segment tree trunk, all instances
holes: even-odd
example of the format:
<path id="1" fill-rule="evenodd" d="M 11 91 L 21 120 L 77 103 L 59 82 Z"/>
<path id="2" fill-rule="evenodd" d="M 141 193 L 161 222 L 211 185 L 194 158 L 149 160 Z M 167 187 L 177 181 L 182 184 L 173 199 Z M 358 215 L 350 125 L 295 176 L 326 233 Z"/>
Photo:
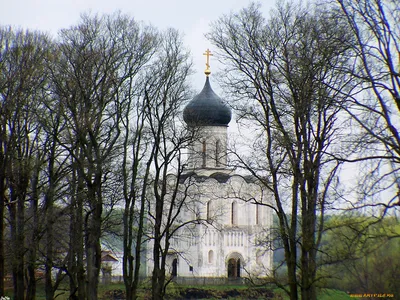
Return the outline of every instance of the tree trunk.
<path id="1" fill-rule="evenodd" d="M 54 201 L 55 181 L 56 181 L 54 169 L 54 164 L 56 156 L 55 150 L 56 146 L 55 139 L 51 138 L 51 148 L 48 158 L 49 158 L 48 167 L 48 188 L 45 195 L 45 222 L 46 230 L 45 243 L 46 241 L 45 248 L 46 261 L 45 264 L 45 288 L 46 300 L 50 300 L 54 299 L 55 289 L 53 285 L 52 274 L 54 263 L 54 257 L 53 253 L 54 249 L 54 232 L 53 228 L 54 220 Z"/>
<path id="2" fill-rule="evenodd" d="M 155 232 L 155 236 L 153 250 L 153 256 L 154 266 L 152 276 L 152 300 L 162 300 L 163 298 L 163 294 L 162 294 L 164 282 L 165 275 L 161 268 L 160 264 L 160 260 L 161 242 L 158 236 L 160 235 L 159 225 L 157 225 L 157 221 L 156 219 Z M 161 218 L 159 221 L 161 222 Z"/>
<path id="3" fill-rule="evenodd" d="M 153 257 L 154 267 L 152 275 L 152 300 L 159 300 L 163 299 L 162 291 L 163 289 L 165 275 L 161 268 L 160 261 L 162 248 L 161 241 L 162 236 L 161 235 L 161 231 L 163 212 L 163 203 L 159 197 L 155 197 L 156 199 L 155 215 L 154 234 Z M 154 180 L 157 182 L 159 180 Z"/>
<path id="4" fill-rule="evenodd" d="M 86 253 L 87 269 L 87 300 L 95 300 L 98 298 L 97 296 L 99 280 L 99 276 L 101 260 L 101 253 L 100 238 L 99 229 L 95 230 L 95 228 L 100 228 L 101 224 L 100 220 L 92 220 L 90 225 L 88 225 L 92 228 L 87 231 Z"/>
<path id="5" fill-rule="evenodd" d="M 134 258 L 132 255 L 133 233 L 134 207 L 134 201 L 132 201 L 133 197 L 126 195 L 125 202 L 125 207 L 123 217 L 123 226 L 124 224 L 123 233 L 123 277 L 125 286 L 126 296 L 126 300 L 134 300 L 134 289 L 133 282 L 134 284 L 133 272 L 133 268 Z M 128 182 L 124 182 L 125 186 Z M 125 175 L 125 179 L 127 178 Z"/>
<path id="6" fill-rule="evenodd" d="M 145 189 L 144 187 L 143 192 L 143 193 L 141 197 L 141 202 L 139 218 L 139 224 L 138 228 L 136 245 L 135 254 L 136 261 L 134 271 L 134 280 L 132 288 L 133 288 L 133 292 L 132 296 L 134 300 L 136 299 L 137 290 L 139 282 L 139 273 L 141 264 L 140 262 L 141 258 L 141 254 L 142 248 L 141 249 L 143 235 L 144 233 L 144 223 L 146 202 L 145 199 L 146 199 L 145 194 Z M 147 170 L 145 178 L 145 182 L 146 181 L 149 173 L 147 168 Z"/>
<path id="7" fill-rule="evenodd" d="M 4 224 L 5 226 L 4 217 L 4 208 L 6 203 L 5 198 L 5 180 L 4 163 L 3 165 L 4 160 L 4 156 L 2 152 L 2 146 L 0 143 L 0 200 L 0 295 L 4 295 L 4 283 L 6 274 L 5 273 L 5 269 L 4 265 L 5 261 L 4 252 Z"/>
<path id="8" fill-rule="evenodd" d="M 24 235 L 24 206 L 25 204 L 20 193 L 17 193 L 15 188 L 11 187 L 10 190 L 10 196 L 11 204 L 8 205 L 10 216 L 10 225 L 12 249 L 13 249 L 12 266 L 14 293 L 14 299 L 25 299 L 24 291 L 25 293 L 24 280 L 24 263 L 25 261 L 24 256 L 25 252 Z"/>
<path id="9" fill-rule="evenodd" d="M 83 300 L 87 299 L 86 292 L 86 280 L 84 262 L 84 249 L 83 226 L 83 212 L 85 193 L 83 179 L 77 176 L 77 170 L 73 169 L 70 188 L 72 197 L 70 207 L 70 239 L 69 246 L 70 250 L 68 263 L 70 299 Z M 76 161 L 72 163 L 75 165 Z"/>
<path id="10" fill-rule="evenodd" d="M 35 263 L 32 263 L 30 260 L 37 255 L 35 254 L 37 253 L 29 253 L 28 257 L 29 262 L 27 265 L 27 276 L 28 274 L 27 287 L 26 300 L 34 300 L 36 296 L 36 282 L 35 267 Z"/>
<path id="11" fill-rule="evenodd" d="M 88 193 L 89 202 L 91 202 L 91 211 L 87 218 L 85 226 L 86 228 L 86 250 L 87 272 L 87 296 L 89 300 L 97 300 L 98 294 L 97 296 L 99 280 L 99 275 L 101 267 L 101 248 L 100 239 L 101 235 L 102 213 L 101 178 L 101 174 L 99 171 L 95 177 L 93 186 L 89 186 Z"/>
<path id="12" fill-rule="evenodd" d="M 69 233 L 69 247 L 67 267 L 69 280 L 69 298 L 73 300 L 77 300 L 79 298 L 75 295 L 78 291 L 77 283 L 78 285 L 78 277 L 77 256 L 78 254 L 77 247 L 79 247 L 78 231 L 77 216 L 80 212 L 78 208 L 77 202 L 77 198 L 76 191 L 77 191 L 75 179 L 75 170 L 72 173 L 72 181 L 70 187 L 72 196 L 69 211 L 70 216 Z M 82 299 L 86 299 L 83 296 Z"/>
<path id="13" fill-rule="evenodd" d="M 40 168 L 40 159 L 39 155 L 36 159 L 36 166 L 33 173 L 31 186 L 32 188 L 32 195 L 30 200 L 31 204 L 30 209 L 31 213 L 30 216 L 32 220 L 31 235 L 29 238 L 29 244 L 27 245 L 28 251 L 27 259 L 28 261 L 27 269 L 28 273 L 27 290 L 26 300 L 34 300 L 36 296 L 37 283 L 36 274 L 37 252 L 39 240 L 39 227 L 38 204 L 39 200 L 38 192 L 38 188 Z"/>
<path id="14" fill-rule="evenodd" d="M 296 267 L 296 257 L 294 253 L 290 253 L 289 258 L 287 258 L 288 277 L 289 285 L 290 296 L 290 300 L 296 300 L 298 299 L 297 286 Z"/>
<path id="15" fill-rule="evenodd" d="M 154 148 L 146 165 L 146 171 L 143 180 L 144 184 L 143 184 L 140 196 L 140 209 L 138 218 L 139 222 L 135 242 L 134 239 L 132 230 L 134 224 L 136 203 L 135 199 L 137 194 L 135 191 L 131 191 L 131 195 L 130 199 L 126 194 L 126 204 L 124 214 L 124 279 L 126 290 L 126 296 L 127 300 L 135 300 L 137 296 L 137 290 L 139 282 L 139 275 L 141 264 L 142 241 L 144 233 L 144 224 L 146 209 L 146 198 L 147 184 L 150 172 L 151 162 L 152 161 Z M 139 161 L 135 161 L 132 167 L 133 171 L 133 178 L 137 177 Z M 132 244 L 135 243 L 135 257 L 132 256 Z M 139 153 L 135 153 L 135 157 L 139 157 Z M 140 149 L 139 144 L 137 150 Z M 127 178 L 126 174 L 124 177 Z"/>
<path id="16" fill-rule="evenodd" d="M 78 295 L 78 299 L 87 299 L 86 288 L 87 282 L 85 273 L 84 258 L 84 215 L 83 217 L 84 209 L 84 196 L 85 198 L 83 178 L 77 177 L 77 201 L 76 224 L 75 231 L 76 241 L 73 241 L 76 252 L 76 272 Z"/>
<path id="17" fill-rule="evenodd" d="M 15 299 L 25 299 L 24 291 L 25 293 L 24 276 L 24 263 L 25 261 L 24 256 L 25 252 L 24 237 L 24 224 L 25 220 L 24 213 L 24 202 L 20 195 L 16 200 L 15 218 L 15 222 L 13 222 L 15 227 L 13 231 L 15 235 L 14 238 L 14 249 L 15 253 L 13 261 L 13 271 L 14 287 L 14 291 Z"/>
<path id="18" fill-rule="evenodd" d="M 51 222 L 47 221 L 46 224 L 47 229 L 46 232 L 46 253 L 45 274 L 45 288 L 46 300 L 50 300 L 54 299 L 54 295 L 55 291 L 53 285 L 52 276 L 53 254 L 53 237 L 54 239 L 53 232 Z M 48 209 L 46 214 L 53 214 L 52 209 Z"/>
<path id="19" fill-rule="evenodd" d="M 45 202 L 46 208 L 46 241 L 45 251 L 46 255 L 45 272 L 45 288 L 46 300 L 50 300 L 54 299 L 54 295 L 55 291 L 53 285 L 52 276 L 53 258 L 54 260 L 53 253 L 53 240 L 54 242 L 53 221 L 54 218 L 53 213 L 53 195 L 52 184 L 50 183 L 49 191 L 47 193 Z"/>
<path id="20" fill-rule="evenodd" d="M 165 271 L 162 270 L 162 269 L 154 267 L 152 279 L 152 300 L 162 300 L 163 298 L 163 294 L 165 279 Z"/>

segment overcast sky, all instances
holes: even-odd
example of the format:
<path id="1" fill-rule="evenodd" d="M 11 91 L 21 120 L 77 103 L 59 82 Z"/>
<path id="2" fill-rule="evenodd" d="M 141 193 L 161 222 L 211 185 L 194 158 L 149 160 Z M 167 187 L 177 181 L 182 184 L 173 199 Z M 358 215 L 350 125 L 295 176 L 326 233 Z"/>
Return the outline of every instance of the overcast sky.
<path id="1" fill-rule="evenodd" d="M 0 25 L 10 25 L 26 29 L 33 29 L 48 32 L 56 37 L 58 30 L 77 24 L 82 13 L 89 12 L 102 14 L 120 11 L 138 20 L 150 23 L 160 29 L 171 27 L 178 29 L 184 33 L 186 46 L 190 48 L 194 64 L 193 88 L 200 91 L 204 82 L 205 57 L 201 54 L 208 48 L 212 51 L 212 47 L 203 35 L 209 30 L 209 24 L 223 15 L 232 12 L 236 12 L 249 4 L 252 0 L 149 0 L 145 1 L 137 0 L 0 0 Z M 266 16 L 276 0 L 265 0 L 260 1 Z M 213 67 L 213 57 L 210 62 L 211 69 L 215 75 Z"/>

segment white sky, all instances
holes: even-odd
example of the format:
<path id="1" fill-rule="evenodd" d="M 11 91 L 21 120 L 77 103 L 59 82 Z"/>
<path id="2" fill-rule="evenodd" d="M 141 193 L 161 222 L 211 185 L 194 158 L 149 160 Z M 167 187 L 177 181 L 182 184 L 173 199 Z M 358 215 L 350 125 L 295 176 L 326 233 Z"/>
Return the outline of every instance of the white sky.
<path id="1" fill-rule="evenodd" d="M 204 71 L 206 59 L 203 54 L 208 47 L 213 52 L 212 46 L 203 35 L 209 31 L 210 22 L 214 21 L 225 14 L 236 12 L 250 4 L 253 0 L 149 0 L 145 1 L 141 0 L 0 0 L 0 25 L 9 25 L 24 29 L 37 30 L 49 33 L 55 37 L 60 29 L 66 28 L 78 24 L 82 13 L 109 14 L 119 11 L 139 21 L 149 23 L 162 30 L 171 27 L 180 30 L 184 36 L 185 46 L 190 49 L 194 65 L 194 74 L 190 81 L 195 92 L 200 92 L 204 85 L 205 79 Z M 211 78 L 212 87 L 216 93 L 224 99 L 223 92 L 212 77 L 219 70 L 216 56 L 210 58 L 210 64 L 212 73 Z M 266 18 L 271 8 L 275 6 L 275 0 L 255 0 L 262 4 L 262 9 Z M 238 131 L 238 127 L 234 120 L 236 115 L 232 114 L 234 119 L 230 122 L 228 131 L 232 140 Z"/>
<path id="2" fill-rule="evenodd" d="M 56 36 L 58 31 L 63 28 L 67 28 L 78 23 L 82 13 L 87 12 L 102 14 L 119 11 L 132 17 L 139 21 L 150 23 L 160 29 L 171 27 L 178 29 L 184 34 L 186 47 L 190 48 L 193 60 L 195 74 L 192 79 L 192 86 L 198 92 L 202 89 L 205 79 L 204 73 L 205 65 L 205 58 L 202 54 L 208 48 L 213 51 L 212 45 L 205 39 L 204 34 L 208 32 L 210 23 L 225 14 L 238 11 L 243 8 L 248 6 L 251 0 L 151 0 L 145 1 L 141 0 L 0 0 L 0 25 L 10 25 L 21 28 L 44 31 Z M 278 0 L 258 0 L 262 5 L 263 16 L 268 17 L 268 13 Z M 210 62 L 212 74 L 219 70 L 216 58 L 212 57 Z M 223 96 L 215 80 L 211 77 L 213 89 L 221 96 Z M 236 124 L 231 120 L 230 127 L 231 133 L 236 131 Z"/>
<path id="3" fill-rule="evenodd" d="M 211 44 L 205 39 L 204 35 L 209 29 L 209 24 L 224 14 L 236 12 L 242 8 L 247 7 L 251 0 L 151 0 L 144 1 L 136 0 L 20 0 L 0 0 L 0 25 L 10 25 L 25 29 L 38 30 L 51 33 L 54 37 L 59 30 L 77 24 L 82 13 L 87 12 L 103 14 L 119 11 L 132 17 L 139 21 L 148 22 L 160 29 L 171 27 L 175 28 L 184 33 L 186 46 L 191 50 L 194 66 L 193 88 L 198 91 L 203 87 L 204 80 L 205 58 L 202 54 L 208 48 L 213 51 Z M 262 0 L 261 4 L 266 17 L 270 8 L 274 6 L 275 0 Z M 213 74 L 216 70 L 213 66 L 213 59 L 216 67 L 216 59 L 211 58 L 210 64 Z M 214 80 L 213 88 L 218 89 Z"/>

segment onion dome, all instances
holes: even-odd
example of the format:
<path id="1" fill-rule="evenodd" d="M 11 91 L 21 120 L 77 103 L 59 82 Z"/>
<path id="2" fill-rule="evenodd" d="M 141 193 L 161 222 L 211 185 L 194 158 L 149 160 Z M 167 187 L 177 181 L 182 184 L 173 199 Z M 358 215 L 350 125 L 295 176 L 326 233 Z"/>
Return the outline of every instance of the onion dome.
<path id="1" fill-rule="evenodd" d="M 201 92 L 191 100 L 188 104 L 184 109 L 183 114 L 184 121 L 190 126 L 227 126 L 231 119 L 232 114 L 230 108 L 226 106 L 222 100 L 212 89 L 210 83 L 209 78 L 207 75 L 205 84 Z"/>

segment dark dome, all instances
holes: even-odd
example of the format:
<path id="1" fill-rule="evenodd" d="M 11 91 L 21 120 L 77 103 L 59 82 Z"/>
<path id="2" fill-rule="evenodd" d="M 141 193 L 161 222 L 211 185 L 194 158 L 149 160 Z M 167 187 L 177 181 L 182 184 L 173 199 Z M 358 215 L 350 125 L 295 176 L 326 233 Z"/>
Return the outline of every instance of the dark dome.
<path id="1" fill-rule="evenodd" d="M 207 76 L 205 84 L 202 91 L 198 95 L 193 98 L 185 108 L 183 112 L 183 116 L 184 120 L 188 125 L 195 126 L 227 126 L 231 119 L 231 112 L 230 108 L 225 105 L 222 100 L 219 96 L 215 94 L 210 85 L 209 79 Z"/>

